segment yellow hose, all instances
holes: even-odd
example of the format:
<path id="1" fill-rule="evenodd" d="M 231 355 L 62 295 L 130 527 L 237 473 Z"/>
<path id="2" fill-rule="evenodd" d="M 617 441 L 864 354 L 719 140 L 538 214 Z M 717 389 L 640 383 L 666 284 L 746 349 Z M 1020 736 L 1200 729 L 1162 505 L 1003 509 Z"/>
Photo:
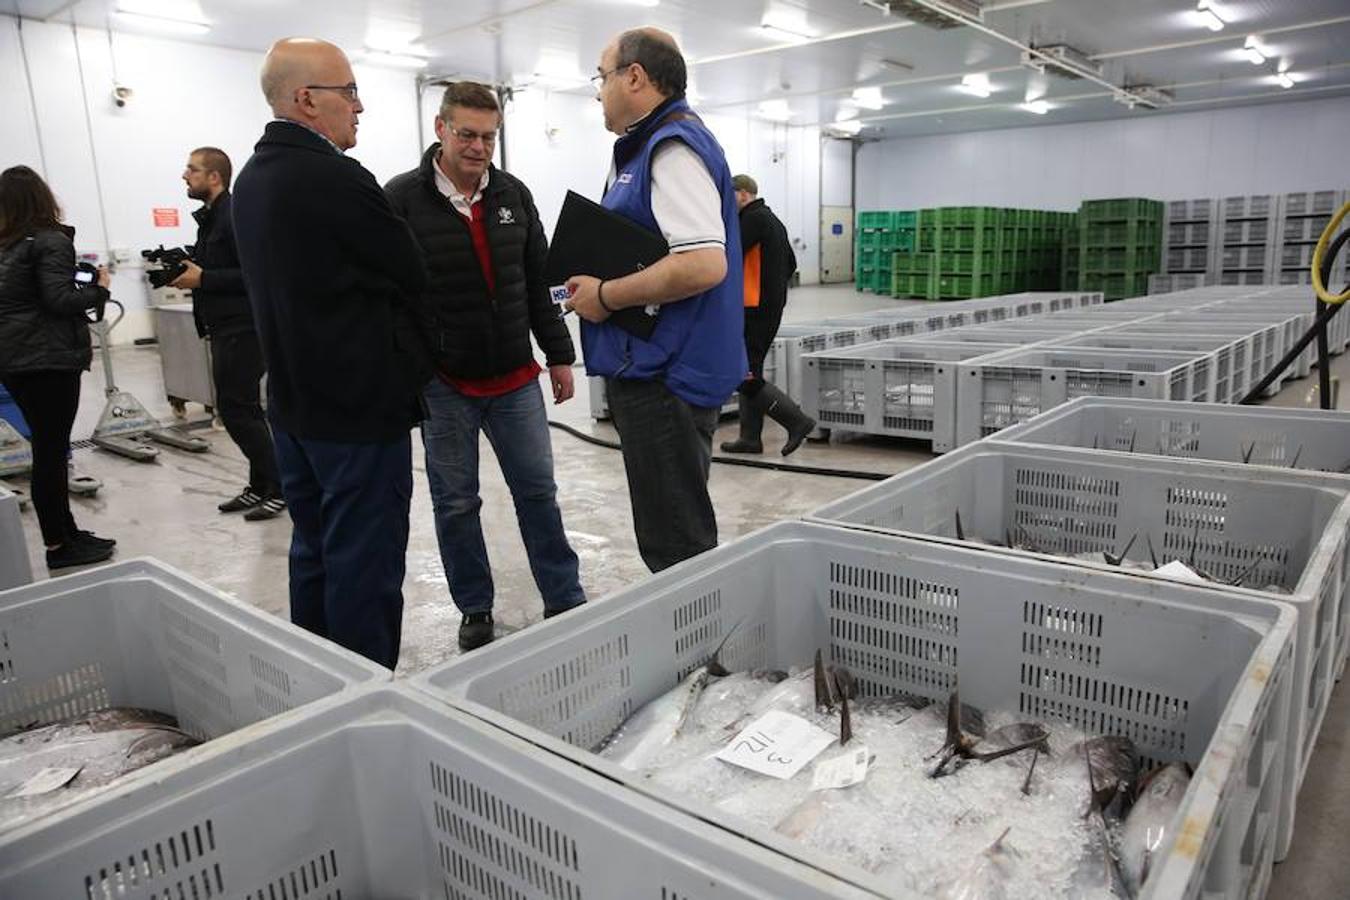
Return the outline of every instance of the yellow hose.
<path id="1" fill-rule="evenodd" d="M 1322 234 L 1315 248 L 1312 260 L 1312 284 L 1319 300 L 1328 304 L 1340 304 L 1350 299 L 1350 287 L 1338 295 L 1330 294 L 1321 276 L 1322 263 L 1327 247 L 1344 219 L 1350 214 L 1350 202 L 1344 204 L 1332 219 Z"/>

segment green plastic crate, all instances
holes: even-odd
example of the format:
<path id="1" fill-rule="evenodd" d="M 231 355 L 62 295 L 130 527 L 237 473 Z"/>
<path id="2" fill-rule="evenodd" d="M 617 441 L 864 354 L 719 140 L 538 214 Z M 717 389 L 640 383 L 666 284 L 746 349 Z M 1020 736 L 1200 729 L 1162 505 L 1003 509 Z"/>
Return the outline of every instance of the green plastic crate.
<path id="1" fill-rule="evenodd" d="M 916 253 L 904 251 L 892 253 L 892 269 L 898 273 L 914 273 L 928 275 L 934 270 L 935 256 L 930 253 Z"/>
<path id="2" fill-rule="evenodd" d="M 999 240 L 998 231 L 991 227 L 944 227 L 936 232 L 936 241 L 938 249 L 945 251 L 950 250 L 985 251 L 997 249 Z"/>
<path id="3" fill-rule="evenodd" d="M 919 230 L 936 228 L 939 224 L 939 210 L 936 208 L 926 208 L 918 210 L 918 226 Z"/>
<path id="4" fill-rule="evenodd" d="M 996 227 L 1001 224 L 1002 216 L 1002 211 L 995 207 L 969 207 L 942 207 L 938 209 L 938 224 L 942 227 Z"/>
<path id="5" fill-rule="evenodd" d="M 1156 272 L 1160 267 L 1160 249 L 1154 245 L 1137 245 L 1128 247 L 1090 247 L 1083 251 L 1082 268 L 1087 271 L 1125 273 L 1143 272 L 1148 273 Z"/>
<path id="6" fill-rule="evenodd" d="M 944 250 L 937 255 L 938 268 L 941 274 L 974 274 L 995 273 L 999 268 L 999 254 L 993 251 L 975 252 L 949 251 Z"/>
<path id="7" fill-rule="evenodd" d="M 939 275 L 936 279 L 936 296 L 940 299 L 963 299 L 993 295 L 998 292 L 998 284 L 993 274 L 987 275 Z"/>
<path id="8" fill-rule="evenodd" d="M 1084 230 L 1083 241 L 1084 245 L 1090 247 L 1109 247 L 1153 244 L 1160 247 L 1162 234 L 1161 225 L 1151 222 L 1134 221 L 1124 222 L 1089 223 Z"/>
<path id="9" fill-rule="evenodd" d="M 1159 201 L 1142 198 L 1112 198 L 1106 199 L 1084 201 L 1080 207 L 1080 215 L 1087 223 L 1120 222 L 1135 220 L 1156 221 L 1161 223 L 1163 215 L 1163 204 Z"/>
<path id="10" fill-rule="evenodd" d="M 1110 301 L 1142 296 L 1147 293 L 1148 273 L 1125 274 L 1121 273 L 1101 273 L 1084 271 L 1080 277 L 1081 290 L 1101 292 L 1105 300 Z"/>

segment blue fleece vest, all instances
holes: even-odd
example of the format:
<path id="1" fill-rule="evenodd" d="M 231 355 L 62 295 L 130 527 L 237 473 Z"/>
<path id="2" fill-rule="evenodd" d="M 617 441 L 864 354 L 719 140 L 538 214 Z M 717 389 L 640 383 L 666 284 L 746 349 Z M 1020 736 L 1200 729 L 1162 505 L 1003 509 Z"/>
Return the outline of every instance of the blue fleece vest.
<path id="1" fill-rule="evenodd" d="M 598 325 L 582 322 L 582 341 L 588 374 L 630 379 L 661 380 L 675 394 L 696 407 L 720 407 L 731 395 L 749 371 L 743 336 L 743 283 L 738 214 L 729 169 L 720 145 L 702 122 L 694 118 L 683 98 L 672 98 L 651 113 L 640 128 L 616 140 L 614 151 L 616 177 L 601 204 L 657 234 L 661 232 L 651 210 L 651 154 L 665 140 L 681 140 L 694 150 L 706 165 L 721 196 L 721 215 L 725 231 L 726 275 L 720 284 L 703 293 L 661 306 L 657 324 L 649 340 L 640 339 L 607 322 Z M 669 121 L 672 112 L 685 114 Z"/>

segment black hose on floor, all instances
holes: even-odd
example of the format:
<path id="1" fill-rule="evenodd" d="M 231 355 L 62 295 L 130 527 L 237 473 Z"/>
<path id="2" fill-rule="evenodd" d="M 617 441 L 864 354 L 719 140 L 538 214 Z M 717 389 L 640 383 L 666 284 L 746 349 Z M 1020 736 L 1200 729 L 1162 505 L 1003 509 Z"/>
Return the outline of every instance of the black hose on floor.
<path id="1" fill-rule="evenodd" d="M 711 459 L 714 463 L 806 475 L 846 478 L 871 481 L 881 481 L 891 477 L 891 474 L 810 466 L 801 466 L 762 460 L 734 458 L 715 456 Z M 621 445 L 617 442 L 590 435 L 564 423 L 550 420 L 548 425 L 590 444 L 615 450 L 621 450 Z"/>

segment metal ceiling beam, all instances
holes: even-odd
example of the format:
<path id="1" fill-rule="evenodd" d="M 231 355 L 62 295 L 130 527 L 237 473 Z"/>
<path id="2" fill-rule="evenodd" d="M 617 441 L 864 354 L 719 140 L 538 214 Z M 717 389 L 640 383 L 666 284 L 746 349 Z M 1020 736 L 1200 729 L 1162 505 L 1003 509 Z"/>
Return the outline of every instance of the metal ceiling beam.
<path id="1" fill-rule="evenodd" d="M 1244 39 L 1246 34 L 1254 32 L 1264 36 L 1321 28 L 1350 23 L 1350 15 L 1328 19 L 1272 28 L 1264 28 L 1248 30 L 1238 29 L 1228 35 L 1219 35 L 1128 50 L 1106 52 L 1090 56 L 1095 62 L 1159 52 L 1203 46 Z"/>

